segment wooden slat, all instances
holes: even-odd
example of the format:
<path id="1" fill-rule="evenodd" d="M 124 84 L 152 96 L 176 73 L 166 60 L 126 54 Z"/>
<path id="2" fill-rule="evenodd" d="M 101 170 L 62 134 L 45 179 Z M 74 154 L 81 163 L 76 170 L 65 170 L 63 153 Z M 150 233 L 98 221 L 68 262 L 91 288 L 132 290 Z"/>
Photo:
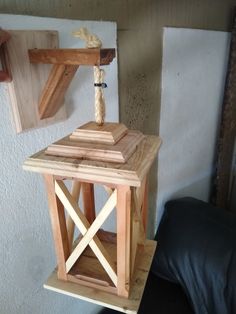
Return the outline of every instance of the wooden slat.
<path id="1" fill-rule="evenodd" d="M 96 217 L 95 209 L 94 192 L 94 185 L 91 183 L 89 183 L 83 182 L 82 185 L 83 200 L 84 210 L 84 214 L 90 224 L 92 224 Z"/>
<path id="2" fill-rule="evenodd" d="M 131 292 L 129 298 L 122 297 L 101 291 L 97 289 L 76 284 L 69 282 L 63 282 L 58 280 L 54 271 L 44 285 L 45 288 L 55 292 L 61 293 L 66 295 L 87 301 L 103 306 L 125 313 L 130 314 L 137 314 L 150 268 L 155 251 L 156 245 L 155 241 L 148 240 L 145 244 L 144 249 L 138 257 L 133 276 L 131 284 Z"/>
<path id="3" fill-rule="evenodd" d="M 101 289 L 105 291 L 117 294 L 117 289 L 106 272 L 93 252 L 90 247 L 87 247 L 83 253 L 83 255 L 77 261 L 72 268 L 68 274 L 68 280 L 92 287 Z M 116 244 L 105 241 L 101 241 L 103 245 L 111 257 L 114 263 L 116 263 Z M 109 233 L 108 234 L 108 238 L 110 238 Z"/>
<path id="4" fill-rule="evenodd" d="M 141 212 L 142 218 L 142 222 L 144 230 L 145 236 L 146 237 L 147 228 L 148 218 L 148 182 L 146 178 L 145 182 L 145 186 L 143 198 L 142 208 Z"/>
<path id="5" fill-rule="evenodd" d="M 119 296 L 127 297 L 129 296 L 130 282 L 130 249 L 131 245 L 130 240 L 131 218 L 131 191 L 129 186 L 118 186 L 117 189 L 117 250 L 117 280 L 118 278 L 117 287 L 117 292 Z"/>
<path id="6" fill-rule="evenodd" d="M 109 198 L 104 207 L 100 210 L 98 215 L 95 220 L 90 227 L 86 232 L 84 236 L 79 242 L 66 262 L 66 269 L 70 269 L 78 259 L 83 252 L 84 250 L 93 238 L 94 236 L 110 214 L 116 205 L 117 197 L 116 189 Z"/>
<path id="7" fill-rule="evenodd" d="M 47 148 L 46 153 L 50 155 L 79 158 L 84 158 L 94 160 L 99 160 L 111 162 L 116 162 L 125 163 L 133 153 L 137 147 L 144 137 L 142 133 L 138 131 L 128 131 L 128 133 L 123 137 L 117 143 L 113 145 L 86 143 L 82 141 L 72 140 L 68 136 L 52 144 Z"/>
<path id="8" fill-rule="evenodd" d="M 68 214 L 67 223 L 68 239 L 69 243 L 70 253 L 72 247 L 74 235 L 74 229 L 75 225 L 74 222 Z M 71 192 L 73 199 L 74 197 L 75 202 L 78 203 L 79 197 L 80 196 L 81 182 L 76 180 L 74 180 L 72 184 L 72 194 Z"/>
<path id="9" fill-rule="evenodd" d="M 231 186 L 230 181 L 232 173 L 232 165 L 235 141 L 236 137 L 236 90 L 235 86 L 236 78 L 236 9 L 234 8 L 233 28 L 232 28 L 230 48 L 228 66 L 226 78 L 224 95 L 222 108 L 222 112 L 221 123 L 218 141 L 217 158 L 217 169 L 215 177 L 215 187 L 212 189 L 214 193 L 212 196 L 212 200 L 216 206 L 226 209 L 230 210 L 230 192 Z"/>
<path id="10" fill-rule="evenodd" d="M 21 132 L 27 129 L 42 127 L 44 127 L 53 123 L 64 120 L 67 117 L 64 105 L 53 118 L 41 120 L 39 116 L 38 107 L 41 94 L 51 69 L 51 65 L 44 65 L 30 64 L 28 56 L 28 49 L 35 47 L 39 48 L 42 47 L 47 48 L 58 47 L 58 32 L 54 31 L 33 31 L 29 30 L 23 31 L 17 31 L 9 31 L 11 37 L 6 44 L 7 53 L 9 60 L 13 80 L 7 86 L 10 98 L 13 119 L 17 133 Z"/>
<path id="11" fill-rule="evenodd" d="M 65 264 L 66 261 L 69 256 L 69 246 L 68 237 L 65 218 L 64 208 L 61 202 L 56 195 L 54 186 L 54 180 L 52 175 L 44 175 L 45 182 L 47 190 L 48 199 L 51 222 L 56 252 L 58 265 L 58 278 L 63 280 L 67 280 L 67 276 Z"/>
<path id="12" fill-rule="evenodd" d="M 0 70 L 0 82 L 8 82 L 12 81 L 12 77 L 10 67 L 9 59 L 7 53 L 6 46 L 6 42 L 10 39 L 10 35 L 9 33 L 5 31 L 0 29 L 0 65 L 1 63 Z"/>
<path id="13" fill-rule="evenodd" d="M 74 201 L 71 195 L 62 181 L 55 181 L 55 190 L 57 195 L 65 207 L 71 217 L 82 234 L 83 235 L 86 233 L 89 227 L 89 223 L 78 206 Z M 117 287 L 117 277 L 114 264 L 107 253 L 97 236 L 94 237 L 89 244 L 94 253 L 97 257 L 115 285 Z M 66 267 L 67 273 L 73 265 L 69 265 L 69 267 Z"/>
<path id="14" fill-rule="evenodd" d="M 53 65 L 53 66 L 43 90 L 39 103 L 39 113 L 40 119 L 48 118 L 54 116 L 61 107 L 63 105 L 64 101 L 65 94 L 79 66 L 71 65 L 57 65 Z"/>
<path id="15" fill-rule="evenodd" d="M 145 136 L 144 140 L 139 144 L 136 150 L 126 163 L 122 164 L 112 163 L 106 163 L 99 161 L 80 160 L 78 159 L 53 156 L 46 155 L 44 150 L 37 153 L 25 161 L 23 167 L 26 170 L 42 173 L 50 173 L 59 176 L 76 178 L 82 181 L 107 184 L 120 184 L 134 186 L 140 186 L 143 178 L 147 173 L 161 145 L 161 138 L 154 136 Z"/>
<path id="16" fill-rule="evenodd" d="M 33 49 L 29 50 L 29 58 L 31 63 L 40 63 L 53 64 L 76 65 L 108 65 L 112 61 L 115 56 L 115 49 L 110 49 Z"/>

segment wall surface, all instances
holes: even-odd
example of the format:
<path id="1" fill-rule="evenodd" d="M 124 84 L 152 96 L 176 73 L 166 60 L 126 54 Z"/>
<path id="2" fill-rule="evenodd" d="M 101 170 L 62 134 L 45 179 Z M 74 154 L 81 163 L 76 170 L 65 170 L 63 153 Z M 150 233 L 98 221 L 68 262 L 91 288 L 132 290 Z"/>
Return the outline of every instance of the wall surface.
<path id="1" fill-rule="evenodd" d="M 7 91 L 5 84 L 0 84 L 0 114 L 1 118 L 0 129 L 0 171 L 1 175 L 0 186 L 0 210 L 1 214 L 0 227 L 0 314 L 43 314 L 47 313 L 76 314 L 80 313 L 87 314 L 97 313 L 100 307 L 43 289 L 43 284 L 56 265 L 53 242 L 48 211 L 47 199 L 42 178 L 39 174 L 23 171 L 22 164 L 27 157 L 49 145 L 56 140 L 68 134 L 78 126 L 94 118 L 94 103 L 93 70 L 87 66 L 78 71 L 67 94 L 66 103 L 69 116 L 67 120 L 48 127 L 29 131 L 16 135 L 14 129 L 11 124 L 10 107 Z M 0 15 L 1 26 L 8 29 L 58 29 L 61 47 L 80 47 L 85 45 L 71 35 L 72 31 L 79 28 L 83 25 L 96 32 L 106 47 L 116 47 L 116 22 L 87 22 L 42 18 L 36 18 L 21 16 Z M 111 121 L 118 121 L 118 96 L 117 59 L 114 60 L 107 69 L 106 81 L 109 87 L 106 91 L 107 113 L 107 119 Z M 104 196 L 98 191 L 95 196 L 98 208 L 104 204 Z M 110 221 L 108 229 L 113 227 Z"/>

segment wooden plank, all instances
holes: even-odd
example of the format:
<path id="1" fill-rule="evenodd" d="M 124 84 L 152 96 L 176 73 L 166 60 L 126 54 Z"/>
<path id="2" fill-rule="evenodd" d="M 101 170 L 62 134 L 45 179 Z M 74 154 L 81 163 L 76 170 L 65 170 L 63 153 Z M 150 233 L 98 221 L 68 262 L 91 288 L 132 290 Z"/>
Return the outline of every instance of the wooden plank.
<path id="1" fill-rule="evenodd" d="M 94 191 L 94 185 L 91 183 L 82 182 L 83 203 L 84 207 L 84 212 L 85 216 L 90 224 L 95 220 L 96 216 L 95 210 Z"/>
<path id="2" fill-rule="evenodd" d="M 125 313 L 132 314 L 136 314 L 138 311 L 148 275 L 150 269 L 156 246 L 156 241 L 147 240 L 145 244 L 144 249 L 138 257 L 134 272 L 133 278 L 131 284 L 131 290 L 130 297 L 126 298 L 115 295 L 108 293 L 89 287 L 84 286 L 69 282 L 64 282 L 57 279 L 55 272 L 51 274 L 44 286 L 47 289 L 73 297 L 97 304 L 103 306 Z"/>
<path id="3" fill-rule="evenodd" d="M 6 43 L 10 38 L 10 34 L 7 32 L 1 29 L 0 30 L 0 82 L 8 82 L 12 81 L 12 76 L 11 74 L 9 60 L 6 49 Z"/>
<path id="4" fill-rule="evenodd" d="M 67 223 L 67 227 L 68 237 L 70 252 L 71 252 L 72 247 L 73 243 L 74 233 L 74 229 L 75 225 L 74 222 L 68 214 Z M 80 196 L 81 182 L 76 180 L 74 180 L 72 184 L 72 194 L 71 192 L 73 199 L 74 197 L 75 202 L 78 203 L 79 197 Z"/>
<path id="5" fill-rule="evenodd" d="M 117 292 L 119 296 L 127 297 L 129 296 L 130 282 L 130 249 L 131 245 L 130 240 L 131 218 L 131 191 L 129 186 L 118 186 L 117 189 L 117 250 Z"/>
<path id="6" fill-rule="evenodd" d="M 125 163 L 133 153 L 137 147 L 144 137 L 142 133 L 138 131 L 127 131 L 129 132 L 116 143 L 117 144 L 112 145 L 100 144 L 86 143 L 82 141 L 72 140 L 68 136 L 50 145 L 47 149 L 45 153 L 50 155 L 68 157 L 68 156 L 76 158 L 84 158 L 94 160 L 99 160 L 111 162 Z"/>
<path id="7" fill-rule="evenodd" d="M 111 48 L 112 49 L 33 49 L 29 50 L 29 58 L 31 63 L 40 63 L 53 64 L 76 65 L 92 65 L 90 66 L 99 65 L 108 65 L 112 61 L 115 56 L 115 49 Z"/>
<path id="8" fill-rule="evenodd" d="M 64 208 L 61 202 L 58 198 L 55 193 L 54 183 L 54 179 L 52 175 L 44 175 L 44 178 L 47 191 L 50 215 L 53 234 L 56 253 L 57 257 L 58 269 L 58 278 L 60 279 L 67 280 L 66 266 L 65 262 L 69 256 L 69 246 L 68 237 L 65 218 Z"/>
<path id="9" fill-rule="evenodd" d="M 56 48 L 58 45 L 58 32 L 54 31 L 30 31 L 9 31 L 11 37 L 6 44 L 7 53 L 9 60 L 13 81 L 7 84 L 10 98 L 13 119 L 17 133 L 22 132 L 23 130 L 41 127 L 44 127 L 53 123 L 63 120 L 67 117 L 66 113 L 64 105 L 53 118 L 41 120 L 40 119 L 38 111 L 38 105 L 42 90 L 48 78 L 51 69 L 51 65 L 35 65 L 30 64 L 28 56 L 28 49 L 33 48 Z"/>
<path id="10" fill-rule="evenodd" d="M 101 226 L 103 224 L 114 208 L 116 204 L 117 198 L 117 191 L 115 190 L 109 198 L 105 205 L 103 207 L 99 212 L 99 213 L 94 221 L 77 245 L 74 249 L 72 253 L 66 262 L 66 266 L 69 270 L 76 261 L 80 257 L 83 252 L 95 235 Z"/>
<path id="11" fill-rule="evenodd" d="M 218 141 L 217 162 L 217 169 L 215 179 L 215 186 L 213 190 L 215 195 L 212 195 L 212 199 L 215 204 L 219 207 L 230 210 L 230 191 L 231 187 L 230 183 L 232 168 L 232 164 L 233 156 L 236 134 L 236 92 L 235 88 L 236 74 L 236 10 L 235 8 L 234 16 L 230 47 L 228 66 L 225 87 L 222 112 L 221 123 Z"/>
<path id="12" fill-rule="evenodd" d="M 145 183 L 145 187 L 144 191 L 142 207 L 141 212 L 142 218 L 142 222 L 144 230 L 145 236 L 146 237 L 147 228 L 148 216 L 148 182 L 146 177 Z"/>
<path id="13" fill-rule="evenodd" d="M 79 66 L 69 65 L 59 65 L 55 64 L 52 68 L 47 81 L 43 89 L 39 103 L 39 113 L 40 119 L 43 119 L 53 117 L 63 105 L 64 101 L 65 94 Z"/>
<path id="14" fill-rule="evenodd" d="M 126 134 L 128 130 L 126 126 L 124 124 L 120 123 L 114 123 L 106 122 L 102 125 L 97 125 L 97 123 L 93 121 L 91 121 L 78 128 L 70 134 L 70 139 L 72 139 L 93 143 L 102 143 L 109 144 L 113 145 L 119 141 L 121 137 L 122 137 Z"/>
<path id="15" fill-rule="evenodd" d="M 131 226 L 131 245 L 130 268 L 131 266 L 130 272 L 131 276 L 132 276 L 134 269 L 136 257 L 136 255 L 138 247 L 138 243 L 140 227 L 140 223 L 139 220 L 135 219 L 134 215 L 132 215 Z"/>
<path id="16" fill-rule="evenodd" d="M 44 150 L 35 154 L 24 162 L 23 169 L 41 173 L 50 173 L 59 176 L 76 178 L 82 181 L 88 182 L 108 184 L 120 184 L 134 186 L 140 186 L 143 178 L 147 173 L 161 145 L 161 138 L 154 136 L 146 136 L 138 146 L 136 150 L 126 163 L 122 164 L 112 163 L 106 163 L 99 161 L 80 160 L 78 159 L 53 156 L 46 155 Z"/>
<path id="17" fill-rule="evenodd" d="M 82 213 L 78 206 L 74 201 L 63 182 L 57 181 L 55 183 L 55 190 L 57 195 L 65 207 L 71 217 L 82 234 L 83 235 L 86 233 L 89 227 L 89 223 Z M 115 272 L 115 268 L 114 264 L 103 246 L 97 236 L 94 237 L 89 244 L 94 253 L 97 257 L 115 285 L 117 287 L 117 276 Z M 71 265 L 66 265 L 66 271 L 68 272 L 73 265 L 69 264 Z"/>

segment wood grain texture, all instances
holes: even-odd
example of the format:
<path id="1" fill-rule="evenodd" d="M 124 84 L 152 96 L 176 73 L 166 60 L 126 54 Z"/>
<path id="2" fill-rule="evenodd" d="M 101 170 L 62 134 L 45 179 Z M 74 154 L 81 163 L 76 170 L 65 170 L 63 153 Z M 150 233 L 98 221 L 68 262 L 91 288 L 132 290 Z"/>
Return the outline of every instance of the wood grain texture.
<path id="1" fill-rule="evenodd" d="M 82 185 L 83 203 L 84 214 L 90 224 L 92 224 L 96 217 L 95 207 L 94 192 L 94 184 L 90 183 L 83 182 Z"/>
<path id="2" fill-rule="evenodd" d="M 62 120 L 66 118 L 65 108 L 63 106 L 53 118 L 41 120 L 38 113 L 38 105 L 41 94 L 50 72 L 51 66 L 49 65 L 31 65 L 28 58 L 28 49 L 38 47 L 58 47 L 58 33 L 55 31 L 9 31 L 11 37 L 6 45 L 13 81 L 7 84 L 11 103 L 13 119 L 16 129 L 18 133 L 28 129 L 42 127 Z"/>
<path id="3" fill-rule="evenodd" d="M 218 141 L 217 164 L 217 171 L 215 181 L 215 193 L 214 197 L 216 206 L 229 210 L 230 206 L 230 181 L 231 177 L 234 148 L 236 136 L 236 76 L 236 10 L 235 8 L 231 38 L 229 57 L 226 81 L 225 86 L 220 130 Z"/>
<path id="4" fill-rule="evenodd" d="M 57 259 L 58 267 L 58 278 L 63 280 L 67 280 L 67 276 L 65 264 L 66 261 L 69 256 L 70 251 L 69 250 L 69 244 L 65 218 L 64 207 L 59 199 L 55 193 L 54 183 L 55 181 L 52 175 L 44 175 L 44 178 L 47 191 L 49 207 L 49 211 L 50 215 L 55 247 Z"/>
<path id="5" fill-rule="evenodd" d="M 78 261 L 77 261 L 68 274 L 68 280 L 75 283 L 108 292 L 113 294 L 117 294 L 117 290 L 113 283 L 109 277 L 106 273 L 98 260 L 90 248 L 88 246 Z M 112 258 L 114 263 L 116 263 L 116 246 L 114 243 L 110 243 L 106 241 L 102 241 L 103 246 L 104 246 L 109 254 Z M 106 233 L 109 238 L 109 234 L 107 231 Z"/>
<path id="6" fill-rule="evenodd" d="M 40 119 L 44 119 L 48 118 L 53 117 L 64 104 L 64 100 L 65 94 L 79 66 L 71 65 L 59 65 L 55 64 L 52 68 L 47 81 L 43 89 L 39 102 L 39 113 Z"/>
<path id="7" fill-rule="evenodd" d="M 7 32 L 1 29 L 0 30 L 0 82 L 8 82 L 12 81 L 12 77 L 11 73 L 9 60 L 6 49 L 6 43 L 10 38 L 10 34 Z"/>
<path id="8" fill-rule="evenodd" d="M 125 164 L 107 163 L 96 161 L 82 160 L 71 158 L 52 156 L 46 155 L 44 150 L 40 151 L 29 158 L 24 162 L 23 168 L 30 171 L 42 173 L 50 173 L 59 176 L 71 178 L 76 178 L 82 181 L 88 182 L 110 184 L 120 184 L 134 186 L 140 186 L 143 178 L 148 172 L 156 156 L 161 144 L 161 138 L 154 136 L 145 136 L 141 143 L 138 146 L 134 153 Z"/>
<path id="9" fill-rule="evenodd" d="M 90 226 L 86 218 L 83 214 L 79 207 L 74 200 L 71 195 L 62 181 L 55 181 L 55 192 L 69 214 L 80 231 L 82 235 L 85 235 L 88 230 Z M 96 235 L 90 241 L 89 245 L 107 273 L 115 285 L 117 287 L 117 276 L 115 270 L 115 266 L 109 255 Z M 74 264 L 76 260 L 75 258 L 70 258 L 73 253 L 69 257 L 66 262 L 66 272 L 68 272 Z"/>
<path id="10" fill-rule="evenodd" d="M 125 313 L 132 314 L 136 314 L 138 310 L 142 297 L 148 275 L 150 269 L 156 246 L 156 241 L 147 240 L 144 247 L 145 247 L 144 251 L 141 251 L 138 256 L 137 263 L 135 266 L 134 275 L 131 284 L 131 291 L 129 299 L 101 291 L 93 288 L 80 285 L 69 282 L 65 282 L 58 280 L 55 271 L 51 274 L 46 283 L 44 284 L 44 288 L 60 293 L 73 297 L 94 303 L 103 306 Z"/>
<path id="11" fill-rule="evenodd" d="M 88 229 L 82 238 L 74 249 L 72 253 L 67 261 L 67 264 L 74 264 L 76 260 L 78 260 L 81 255 L 85 249 L 89 244 L 99 229 L 113 210 L 116 204 L 117 195 L 115 190 L 104 206 L 100 211 L 96 218 L 92 224 Z"/>
<path id="12" fill-rule="evenodd" d="M 127 127 L 124 124 L 120 123 L 114 123 L 106 122 L 101 126 L 96 123 L 97 122 L 91 121 L 78 128 L 70 134 L 70 139 L 72 139 L 93 143 L 98 143 L 109 144 L 113 145 L 119 141 L 128 131 Z"/>
<path id="13" fill-rule="evenodd" d="M 130 259 L 131 245 L 131 232 L 130 234 L 131 226 L 131 191 L 129 186 L 119 186 L 117 189 L 117 206 L 116 204 L 117 212 L 117 295 L 128 298 L 130 291 L 130 283 L 131 275 L 130 271 L 131 267 Z"/>
<path id="14" fill-rule="evenodd" d="M 128 131 L 128 133 L 124 136 L 114 145 L 98 144 L 83 142 L 76 140 L 71 140 L 70 135 L 50 145 L 47 149 L 45 153 L 49 155 L 65 157 L 70 157 L 81 158 L 89 160 L 93 160 L 123 163 L 125 163 L 134 152 L 139 144 L 145 136 L 141 132 L 137 131 Z"/>
<path id="15" fill-rule="evenodd" d="M 67 221 L 67 226 L 68 238 L 70 251 L 71 253 L 72 245 L 73 245 L 74 233 L 75 226 L 74 222 L 68 214 Z M 81 184 L 79 181 L 75 180 L 72 183 L 72 190 L 71 194 L 75 201 L 78 203 L 80 195 L 81 185 Z"/>
<path id="16" fill-rule="evenodd" d="M 29 58 L 31 63 L 38 63 L 68 65 L 78 65 L 76 66 L 85 65 L 92 65 L 90 66 L 99 65 L 107 65 L 112 62 L 112 61 L 115 56 L 115 48 L 107 49 L 70 49 L 33 49 L 29 50 Z"/>

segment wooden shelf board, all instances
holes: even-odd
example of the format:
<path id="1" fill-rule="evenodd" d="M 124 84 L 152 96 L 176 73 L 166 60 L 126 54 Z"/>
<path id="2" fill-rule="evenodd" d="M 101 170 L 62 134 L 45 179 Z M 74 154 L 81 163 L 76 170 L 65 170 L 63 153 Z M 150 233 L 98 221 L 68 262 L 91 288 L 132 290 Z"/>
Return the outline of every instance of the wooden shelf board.
<path id="1" fill-rule="evenodd" d="M 58 280 L 57 277 L 56 270 L 51 274 L 47 281 L 44 285 L 44 288 L 73 297 L 97 304 L 103 306 L 125 313 L 136 314 L 138 311 L 142 297 L 148 275 L 150 269 L 156 246 L 156 242 L 148 239 L 145 243 L 143 250 L 139 252 L 136 259 L 137 263 L 135 266 L 135 268 L 131 285 L 131 291 L 130 296 L 128 299 L 115 295 L 93 288 L 80 285 L 75 283 Z"/>
<path id="2" fill-rule="evenodd" d="M 29 58 L 31 63 L 59 64 L 70 65 L 106 65 L 110 64 L 115 56 L 115 48 L 103 49 L 98 49 L 94 48 L 90 49 L 85 48 L 83 49 L 30 49 L 28 53 L 29 53 Z"/>

